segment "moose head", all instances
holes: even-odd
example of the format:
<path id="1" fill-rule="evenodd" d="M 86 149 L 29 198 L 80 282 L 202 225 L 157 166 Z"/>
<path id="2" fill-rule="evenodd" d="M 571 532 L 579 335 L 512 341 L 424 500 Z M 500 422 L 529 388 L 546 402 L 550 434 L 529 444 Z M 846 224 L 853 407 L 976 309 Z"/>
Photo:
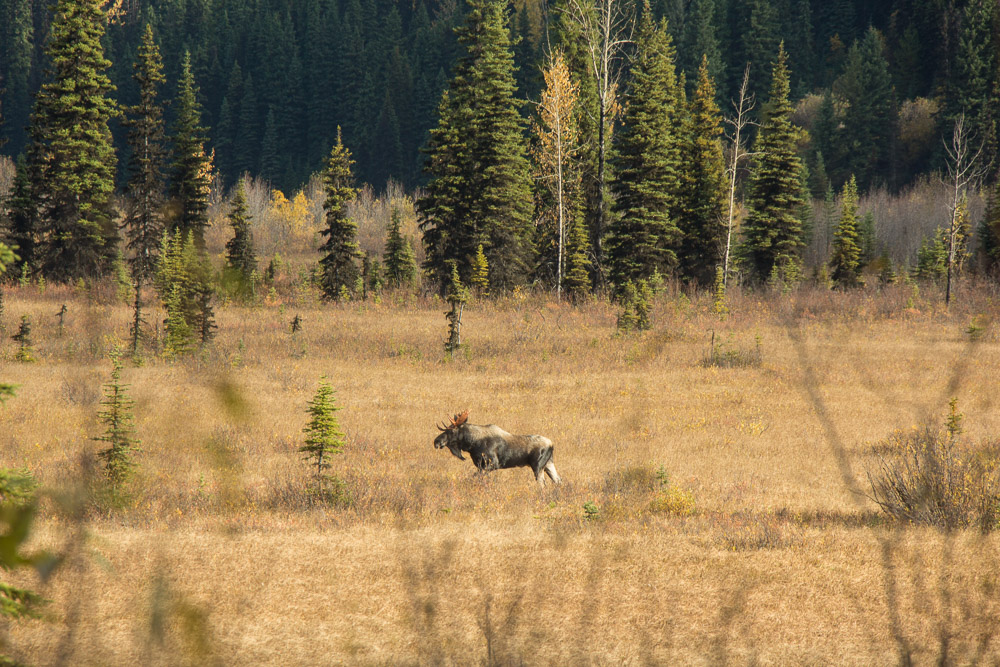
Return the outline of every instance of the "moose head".
<path id="1" fill-rule="evenodd" d="M 468 420 L 469 414 L 469 410 L 465 410 L 464 412 L 454 415 L 451 419 L 450 423 L 444 426 L 438 424 L 437 428 L 442 432 L 435 438 L 434 443 L 435 448 L 439 449 L 447 447 L 451 452 L 455 456 L 461 460 L 466 460 L 462 453 L 461 443 L 458 440 L 457 436 L 460 429 Z"/>

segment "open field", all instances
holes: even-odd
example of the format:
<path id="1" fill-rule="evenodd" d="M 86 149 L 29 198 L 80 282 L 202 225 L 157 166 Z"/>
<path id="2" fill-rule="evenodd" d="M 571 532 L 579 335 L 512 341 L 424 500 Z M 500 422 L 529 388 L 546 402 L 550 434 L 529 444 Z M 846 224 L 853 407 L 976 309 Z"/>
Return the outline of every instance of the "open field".
<path id="1" fill-rule="evenodd" d="M 170 365 L 148 354 L 144 366 L 125 366 L 142 446 L 132 500 L 118 508 L 87 504 L 76 514 L 45 501 L 35 543 L 68 552 L 66 564 L 44 585 L 26 574 L 15 578 L 50 597 L 49 619 L 21 622 L 4 629 L 9 654 L 33 664 L 597 664 L 730 663 L 889 664 L 908 654 L 916 663 L 1000 662 L 1000 537 L 888 524 L 866 497 L 873 446 L 895 430 L 943 420 L 949 398 L 957 396 L 970 438 L 1000 435 L 1000 347 L 994 323 L 972 342 L 966 328 L 996 313 L 997 293 L 963 286 L 949 313 L 930 290 L 900 286 L 848 295 L 805 290 L 787 295 L 734 295 L 726 321 L 709 313 L 710 300 L 667 293 L 658 298 L 651 333 L 614 337 L 616 309 L 599 301 L 572 307 L 531 295 L 470 304 L 463 321 L 464 355 L 445 361 L 443 303 L 406 295 L 387 295 L 380 304 L 319 305 L 310 300 L 218 309 L 219 337 L 201 357 Z M 0 411 L 0 466 L 30 468 L 45 488 L 66 492 L 87 474 L 86 454 L 95 452 L 101 386 L 111 370 L 105 352 L 127 335 L 129 307 L 100 304 L 67 288 L 8 288 L 0 378 L 21 386 Z M 553 440 L 563 485 L 540 490 L 526 469 L 476 475 L 472 466 L 432 447 L 436 421 L 469 407 L 473 423 L 496 423 L 514 433 L 542 433 Z M 333 382 L 349 444 L 333 466 L 352 496 L 345 506 L 311 508 L 303 491 L 309 474 L 298 452 L 306 406 L 323 374 Z M 712 330 L 730 348 L 762 351 L 758 368 L 704 367 Z M 20 314 L 32 315 L 38 362 L 16 364 L 10 334 Z M 69 310 L 60 338 L 54 316 L 64 301 Z M 288 323 L 297 312 L 305 325 L 293 338 Z"/>

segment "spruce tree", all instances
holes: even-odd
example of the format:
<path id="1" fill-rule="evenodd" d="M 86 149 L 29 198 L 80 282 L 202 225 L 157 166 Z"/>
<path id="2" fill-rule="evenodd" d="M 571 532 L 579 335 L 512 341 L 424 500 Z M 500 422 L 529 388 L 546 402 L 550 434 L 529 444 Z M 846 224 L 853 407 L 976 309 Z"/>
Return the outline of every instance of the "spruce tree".
<path id="1" fill-rule="evenodd" d="M 754 149 L 755 157 L 750 176 L 747 200 L 748 215 L 743 227 L 744 237 L 742 253 L 746 268 L 752 281 L 762 282 L 775 275 L 782 279 L 798 274 L 801 266 L 800 252 L 804 246 L 802 225 L 799 216 L 802 203 L 801 162 L 796 152 L 797 132 L 790 120 L 793 109 L 789 101 L 789 75 L 786 63 L 787 58 L 782 45 L 774 66 L 769 98 Z"/>
<path id="2" fill-rule="evenodd" d="M 206 140 L 205 131 L 201 124 L 201 107 L 197 99 L 198 92 L 191 69 L 190 52 L 185 52 L 181 66 L 181 74 L 176 100 L 176 118 L 174 127 L 170 193 L 178 210 L 178 215 L 171 223 L 171 229 L 185 237 L 190 231 L 198 249 L 204 249 L 204 233 L 208 223 L 207 211 L 211 179 L 211 159 L 206 155 L 204 144 Z"/>
<path id="3" fill-rule="evenodd" d="M 226 243 L 227 259 L 227 268 L 235 274 L 241 286 L 248 286 L 251 281 L 251 277 L 257 270 L 257 260 L 254 249 L 253 235 L 250 225 L 251 217 L 247 206 L 244 182 L 242 177 L 238 182 L 228 217 L 234 236 Z"/>
<path id="4" fill-rule="evenodd" d="M 841 199 L 842 213 L 834 235 L 833 245 L 834 249 L 830 262 L 831 278 L 838 286 L 846 288 L 861 286 L 861 249 L 858 242 L 857 218 L 858 198 L 856 181 L 853 174 L 843 188 Z"/>
<path id="5" fill-rule="evenodd" d="M 106 73 L 111 64 L 105 56 L 102 43 L 106 21 L 101 0 L 58 0 L 55 5 L 46 51 L 49 64 L 45 80 L 36 96 L 35 108 L 31 118 L 29 159 L 34 198 L 40 214 L 41 266 L 44 274 L 58 281 L 97 277 L 108 270 L 114 257 L 118 238 L 112 200 L 116 159 L 107 122 L 118 113 L 110 96 L 114 89 Z"/>
<path id="6" fill-rule="evenodd" d="M 22 155 L 17 158 L 14 182 L 6 204 L 7 210 L 4 239 L 16 252 L 18 259 L 11 264 L 19 275 L 25 266 L 29 274 L 33 273 L 37 264 L 36 245 L 39 229 L 38 211 L 33 196 L 28 164 Z"/>
<path id="7" fill-rule="evenodd" d="M 592 267 L 590 256 L 591 243 L 583 215 L 578 213 L 570 219 L 570 227 L 567 234 L 564 267 L 564 286 L 574 303 L 590 290 L 591 284 L 590 272 Z"/>
<path id="8" fill-rule="evenodd" d="M 1000 278 L 1000 179 L 991 190 L 987 202 L 985 214 L 979 232 L 980 249 L 983 255 L 983 261 L 986 272 L 995 279 Z"/>
<path id="9" fill-rule="evenodd" d="M 98 413 L 98 421 L 106 427 L 104 433 L 92 439 L 107 444 L 107 448 L 99 452 L 98 456 L 104 463 L 105 474 L 114 493 L 118 493 L 131 475 L 135 465 L 132 458 L 140 442 L 135 436 L 133 409 L 134 401 L 128 397 L 128 385 L 121 383 L 122 364 L 119 356 L 116 352 L 111 355 L 112 369 L 110 381 L 103 386 L 104 397 L 100 404 L 105 408 Z"/>
<path id="10" fill-rule="evenodd" d="M 36 361 L 34 354 L 34 348 L 31 333 L 31 323 L 28 315 L 22 315 L 20 325 L 17 333 L 11 336 L 12 340 L 18 343 L 18 350 L 14 358 L 19 362 L 28 363 Z"/>
<path id="11" fill-rule="evenodd" d="M 413 249 L 409 239 L 403 237 L 400 228 L 400 214 L 398 208 L 393 207 L 391 215 L 391 222 L 385 243 L 383 258 L 385 269 L 385 277 L 389 288 L 397 288 L 411 286 L 416 276 L 416 263 Z"/>
<path id="12" fill-rule="evenodd" d="M 626 109 L 622 131 L 617 136 L 616 177 L 611 187 L 616 196 L 615 208 L 618 218 L 610 227 L 606 247 L 611 281 L 621 290 L 629 280 L 634 281 L 651 276 L 654 271 L 671 272 L 677 265 L 677 251 L 682 237 L 676 220 L 671 214 L 676 206 L 680 180 L 681 144 L 677 131 L 683 111 L 679 106 L 679 88 L 674 65 L 674 50 L 665 20 L 656 25 L 648 13 L 642 19 L 636 47 L 637 52 L 632 71 L 633 79 L 626 98 Z"/>
<path id="13" fill-rule="evenodd" d="M 362 257 L 356 240 L 357 224 L 346 215 L 346 205 L 355 198 L 357 193 L 352 173 L 353 160 L 350 151 L 343 145 L 341 133 L 338 126 L 337 138 L 329 156 L 323 176 L 326 196 L 324 203 L 326 226 L 320 233 L 327 239 L 319 248 L 323 256 L 319 261 L 321 270 L 320 285 L 327 299 L 340 300 L 344 291 L 353 288 L 358 272 L 356 261 Z"/>
<path id="14" fill-rule="evenodd" d="M 523 123 L 515 96 L 514 64 L 506 21 L 506 0 L 469 0 L 465 24 L 455 31 L 464 53 L 457 63 L 447 93 L 442 97 L 438 127 L 432 130 L 428 150 L 427 172 L 430 177 L 425 194 L 418 203 L 426 251 L 425 269 L 444 288 L 450 272 L 450 261 L 456 262 L 461 276 L 468 278 L 477 245 L 482 244 L 491 267 L 490 287 L 502 291 L 526 282 L 529 274 L 531 206 L 531 183 L 523 134 Z"/>
<path id="15" fill-rule="evenodd" d="M 473 260 L 471 269 L 470 284 L 476 289 L 479 296 L 487 296 L 489 289 L 489 262 L 483 250 L 482 243 L 477 248 L 476 254 Z"/>
<path id="16" fill-rule="evenodd" d="M 126 204 L 123 223 L 132 274 L 137 289 L 154 276 L 163 229 L 162 209 L 164 201 L 164 186 L 163 171 L 165 158 L 163 110 L 158 100 L 159 88 L 165 80 L 160 52 L 154 38 L 151 26 L 147 24 L 137 54 L 133 77 L 139 88 L 139 103 L 126 109 L 127 116 L 123 123 L 129 128 L 128 142 L 131 153 L 129 164 L 130 177 L 126 187 Z"/>
<path id="17" fill-rule="evenodd" d="M 299 448 L 310 467 L 314 469 L 310 503 L 314 497 L 325 503 L 330 499 L 327 487 L 332 477 L 325 472 L 330 468 L 330 457 L 342 452 L 346 440 L 335 413 L 341 409 L 336 403 L 333 389 L 326 377 L 322 376 L 317 390 L 312 400 L 308 402 L 307 412 L 311 418 L 303 430 L 306 435 L 305 443 Z"/>
<path id="18" fill-rule="evenodd" d="M 725 238 L 724 212 L 726 203 L 725 165 L 720 137 L 722 133 L 720 112 L 715 102 L 715 87 L 710 77 L 707 58 L 703 58 L 698 74 L 698 83 L 691 101 L 689 133 L 685 138 L 684 165 L 682 172 L 682 194 L 679 209 L 678 224 L 683 235 L 680 251 L 681 275 L 707 286 L 711 283 Z"/>
<path id="19" fill-rule="evenodd" d="M 885 53 L 884 41 L 880 33 L 872 27 L 861 41 L 853 45 L 848 53 L 844 74 L 835 82 L 835 90 L 846 103 L 842 123 L 840 149 L 844 158 L 843 166 L 849 174 L 857 177 L 858 188 L 864 193 L 873 185 L 889 181 L 893 140 L 896 134 L 896 101 Z"/>

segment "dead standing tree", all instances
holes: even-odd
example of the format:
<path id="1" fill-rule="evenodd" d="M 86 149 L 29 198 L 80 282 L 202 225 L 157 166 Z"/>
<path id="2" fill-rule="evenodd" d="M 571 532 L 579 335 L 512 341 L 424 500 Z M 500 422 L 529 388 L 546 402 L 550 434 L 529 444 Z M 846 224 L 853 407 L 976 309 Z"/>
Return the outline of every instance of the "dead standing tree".
<path id="1" fill-rule="evenodd" d="M 595 267 L 603 267 L 603 238 L 606 226 L 606 173 L 607 147 L 610 142 L 611 127 L 617 110 L 617 93 L 625 47 L 632 42 L 631 36 L 634 25 L 634 15 L 628 10 L 632 5 L 621 0 L 570 0 L 565 11 L 570 22 L 579 30 L 583 47 L 589 55 L 590 73 L 595 82 L 598 107 L 598 124 L 597 207 L 594 233 Z"/>
<path id="2" fill-rule="evenodd" d="M 728 286 L 732 240 L 734 228 L 736 183 L 740 159 L 750 156 L 750 152 L 741 152 L 743 130 L 753 122 L 749 116 L 755 105 L 754 95 L 748 91 L 750 64 L 747 63 L 739 95 L 738 101 L 732 102 L 736 113 L 735 117 L 726 119 L 726 123 L 733 127 L 732 147 L 730 164 L 727 170 L 730 180 L 728 215 L 726 230 L 726 243 L 724 253 L 723 276 L 723 285 Z"/>
<path id="3" fill-rule="evenodd" d="M 985 146 L 981 140 L 977 149 L 973 150 L 969 133 L 965 126 L 965 115 L 960 113 L 954 124 L 951 144 L 943 139 L 947 157 L 948 183 L 952 188 L 952 200 L 949 205 L 950 219 L 948 230 L 948 244 L 946 290 L 946 307 L 950 305 L 957 242 L 961 224 L 960 208 L 969 188 L 975 186 L 987 171 L 987 167 L 979 164 Z"/>

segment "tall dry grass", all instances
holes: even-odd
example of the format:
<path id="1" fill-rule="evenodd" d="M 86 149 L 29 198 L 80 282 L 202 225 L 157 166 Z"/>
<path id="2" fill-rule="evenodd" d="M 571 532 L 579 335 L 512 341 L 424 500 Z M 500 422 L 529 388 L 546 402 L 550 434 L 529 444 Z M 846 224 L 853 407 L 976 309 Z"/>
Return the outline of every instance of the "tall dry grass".
<path id="1" fill-rule="evenodd" d="M 615 336 L 616 308 L 600 300 L 572 307 L 532 293 L 470 304 L 462 321 L 467 350 L 445 361 L 443 303 L 407 294 L 387 294 L 380 304 L 319 305 L 311 295 L 288 289 L 260 308 L 221 307 L 217 340 L 202 354 L 171 366 L 148 354 L 144 365 L 126 369 L 142 450 L 130 501 L 113 508 L 84 499 L 67 511 L 64 491 L 81 487 L 95 451 L 100 388 L 110 369 L 105 353 L 126 336 L 130 312 L 107 293 L 85 293 L 62 287 L 10 287 L 7 292 L 7 327 L 25 312 L 34 321 L 38 363 L 15 364 L 13 342 L 0 342 L 0 377 L 21 387 L 0 411 L 0 466 L 30 468 L 49 491 L 35 540 L 70 556 L 49 584 L 17 575 L 51 599 L 50 619 L 3 627 L 12 656 L 36 664 L 325 664 L 848 663 L 996 661 L 998 537 L 973 531 L 942 532 L 887 522 L 865 496 L 873 443 L 941 412 L 949 397 L 958 396 L 970 439 L 1000 433 L 994 388 L 1000 363 L 995 324 L 971 341 L 967 325 L 994 313 L 997 295 L 985 286 L 962 283 L 950 312 L 932 289 L 902 286 L 844 294 L 805 289 L 785 296 L 730 292 L 731 316 L 720 322 L 707 296 L 667 292 L 655 302 L 653 332 Z M 563 485 L 540 490 L 525 469 L 486 475 L 432 447 L 436 420 L 470 407 L 473 421 L 551 437 Z M 352 495 L 349 505 L 310 509 L 304 491 L 309 472 L 298 453 L 307 402 L 323 373 L 334 383 L 349 444 L 333 464 Z M 723 369 L 702 364 L 714 332 L 736 346 L 761 349 L 760 366 Z M 58 338 L 55 315 L 64 301 L 68 308 L 64 336 Z M 288 323 L 298 312 L 304 330 L 292 337 Z"/>

